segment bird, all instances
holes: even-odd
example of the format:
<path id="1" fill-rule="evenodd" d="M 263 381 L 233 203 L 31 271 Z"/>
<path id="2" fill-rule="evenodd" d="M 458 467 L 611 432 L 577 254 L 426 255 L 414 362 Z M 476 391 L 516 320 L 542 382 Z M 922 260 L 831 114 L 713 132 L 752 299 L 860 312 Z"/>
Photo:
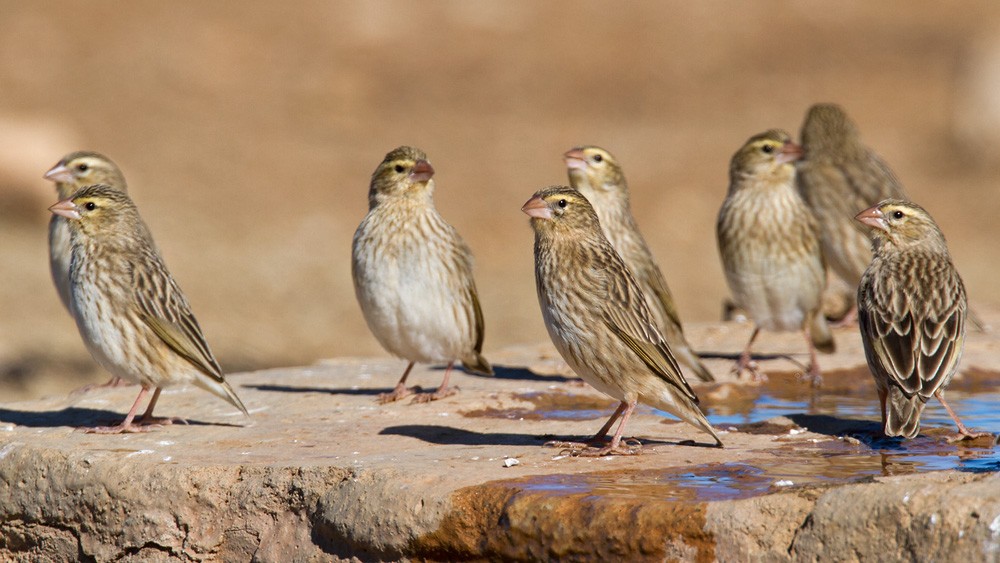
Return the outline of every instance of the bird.
<path id="1" fill-rule="evenodd" d="M 110 158 L 100 153 L 91 151 L 76 151 L 67 154 L 45 173 L 43 178 L 55 183 L 58 200 L 63 200 L 73 195 L 77 190 L 88 185 L 101 184 L 124 192 L 128 190 L 127 183 L 121 170 Z M 62 304 L 72 316 L 70 289 L 70 268 L 71 254 L 70 231 L 68 220 L 57 214 L 52 214 L 49 225 L 49 255 L 51 276 Z M 94 386 L 85 386 L 82 390 L 88 390 L 98 387 L 114 387 L 125 384 L 123 379 L 114 376 L 104 384 Z"/>
<path id="2" fill-rule="evenodd" d="M 916 437 L 920 429 L 920 416 L 928 400 L 933 396 L 939 400 L 959 428 L 956 439 L 975 438 L 991 434 L 971 432 L 945 401 L 944 391 L 957 370 L 964 346 L 968 310 L 966 292 L 961 278 L 951 260 L 944 235 L 926 210 L 911 201 L 886 199 L 856 215 L 857 221 L 874 231 L 873 259 L 861 278 L 857 296 L 859 324 L 868 365 L 875 381 L 880 401 L 883 429 L 886 436 Z"/>
<path id="3" fill-rule="evenodd" d="M 853 296 L 863 273 L 871 261 L 871 233 L 853 218 L 858 212 L 888 198 L 907 199 L 904 188 L 886 162 L 862 142 L 857 128 L 841 106 L 830 103 L 821 103 L 810 106 L 799 134 L 805 155 L 797 163 L 797 183 L 801 194 L 816 216 L 819 226 L 822 251 L 830 269 L 849 286 L 848 295 Z M 851 324 L 856 314 L 853 302 L 849 313 L 841 323 Z"/>
<path id="4" fill-rule="evenodd" d="M 394 391 L 378 397 L 382 403 L 398 400 L 416 391 L 406 387 L 407 378 L 415 363 L 448 363 L 443 379 L 436 392 L 417 394 L 412 401 L 425 402 L 453 395 L 458 389 L 449 386 L 450 371 L 457 360 L 469 371 L 493 376 L 493 369 L 482 353 L 484 338 L 484 320 L 473 276 L 473 257 L 470 249 L 457 232 L 436 210 L 433 200 L 435 171 L 422 150 L 408 146 L 401 146 L 387 153 L 372 175 L 369 190 L 369 210 L 354 234 L 352 246 L 352 275 L 356 296 L 369 329 L 378 341 L 388 352 L 409 362 Z"/>
<path id="5" fill-rule="evenodd" d="M 70 306 L 85 346 L 97 362 L 115 376 L 141 385 L 141 390 L 125 419 L 118 425 L 85 429 L 95 433 L 143 432 L 153 425 L 169 423 L 173 420 L 153 418 L 153 412 L 162 388 L 176 384 L 191 383 L 225 400 L 248 416 L 247 410 L 225 379 L 222 370 L 211 351 L 185 297 L 153 244 L 152 237 L 136 206 L 125 191 L 107 185 L 98 184 L 84 187 L 49 208 L 51 212 L 67 220 L 72 250 L 70 269 Z M 138 407 L 151 388 L 155 390 L 146 410 L 138 421 L 134 420 Z"/>
<path id="6" fill-rule="evenodd" d="M 571 187 L 581 192 L 595 209 L 604 233 L 624 261 L 642 290 L 659 329 L 680 363 L 702 381 L 711 382 L 716 380 L 686 340 L 675 302 L 665 279 L 641 233 L 631 211 L 629 189 L 621 166 L 611 153 L 597 146 L 580 146 L 567 151 L 564 155 Z"/>
<path id="7" fill-rule="evenodd" d="M 127 193 L 127 183 L 121 170 L 111 159 L 99 153 L 90 151 L 78 151 L 67 154 L 44 174 L 43 178 L 55 183 L 58 200 L 63 200 L 71 196 L 82 187 L 97 184 L 101 184 Z M 71 249 L 68 220 L 57 214 L 52 214 L 49 226 L 49 251 L 51 275 L 62 303 L 69 311 L 70 297 L 69 271 L 70 267 Z"/>
<path id="8" fill-rule="evenodd" d="M 620 416 L 621 420 L 608 446 L 596 450 L 595 455 L 636 454 L 642 451 L 622 439 L 624 428 L 639 402 L 661 409 L 706 432 L 721 447 L 722 441 L 698 406 L 698 398 L 684 377 L 669 346 L 658 329 L 640 286 L 603 232 L 596 212 L 584 195 L 568 186 L 553 186 L 537 191 L 523 206 L 535 234 L 534 255 L 537 294 L 546 329 L 557 350 L 570 367 L 588 384 L 619 401 L 619 405 L 605 425 L 588 443 L 600 444 Z"/>
<path id="9" fill-rule="evenodd" d="M 751 360 L 751 347 L 761 329 L 772 331 L 802 331 L 809 346 L 810 362 L 805 375 L 815 387 L 821 383 L 821 373 L 815 351 L 834 352 L 835 344 L 825 318 L 821 313 L 821 298 L 826 282 L 826 270 L 820 246 L 818 228 L 814 216 L 796 189 L 794 161 L 802 155 L 801 148 L 782 130 L 772 129 L 751 137 L 732 157 L 728 192 L 718 214 L 717 241 L 725 277 L 737 305 L 747 311 L 756 326 L 735 367 L 738 376 L 746 369 L 758 380 L 766 377 Z"/>

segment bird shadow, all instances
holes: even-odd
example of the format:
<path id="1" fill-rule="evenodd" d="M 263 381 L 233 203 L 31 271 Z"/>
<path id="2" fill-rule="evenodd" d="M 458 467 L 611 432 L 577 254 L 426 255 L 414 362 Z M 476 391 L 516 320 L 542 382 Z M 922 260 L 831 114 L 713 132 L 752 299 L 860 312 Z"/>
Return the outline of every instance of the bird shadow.
<path id="1" fill-rule="evenodd" d="M 542 382 L 559 383 L 575 381 L 579 381 L 578 377 L 569 377 L 557 374 L 551 375 L 544 375 L 538 374 L 525 367 L 519 367 L 495 365 L 493 367 L 494 375 L 492 376 L 466 371 L 464 372 L 470 376 L 508 380 L 533 381 Z"/>
<path id="2" fill-rule="evenodd" d="M 391 392 L 393 388 L 334 388 L 310 386 L 296 387 L 298 386 L 281 385 L 262 384 L 258 385 L 242 385 L 242 387 L 268 392 L 295 393 L 315 393 L 366 396 L 376 396 L 383 393 Z"/>
<path id="3" fill-rule="evenodd" d="M 807 414 L 791 414 L 785 416 L 800 427 L 805 428 L 812 432 L 833 437 L 849 436 L 856 439 L 872 449 L 885 450 L 905 449 L 903 439 L 895 437 L 886 437 L 879 422 L 838 417 L 829 415 Z"/>
<path id="4" fill-rule="evenodd" d="M 56 411 L 20 411 L 9 409 L 0 409 L 0 423 L 10 423 L 20 426 L 31 428 L 52 428 L 65 426 L 85 429 L 96 426 L 118 424 L 125 418 L 123 414 L 108 410 L 74 407 L 69 407 Z M 185 419 L 178 425 L 203 426 L 216 426 L 243 427 L 239 424 L 211 422 L 189 419 Z"/>
<path id="5" fill-rule="evenodd" d="M 550 442 L 581 442 L 590 438 L 590 436 L 572 435 L 556 435 L 548 434 L 542 435 L 507 433 L 478 432 L 459 428 L 435 425 L 402 425 L 387 427 L 378 433 L 381 435 L 405 436 L 418 439 L 432 444 L 443 445 L 476 446 L 540 446 Z M 705 444 L 688 441 L 676 442 L 642 438 L 641 442 L 643 446 L 672 445 L 685 445 L 699 447 L 717 447 L 713 444 Z"/>

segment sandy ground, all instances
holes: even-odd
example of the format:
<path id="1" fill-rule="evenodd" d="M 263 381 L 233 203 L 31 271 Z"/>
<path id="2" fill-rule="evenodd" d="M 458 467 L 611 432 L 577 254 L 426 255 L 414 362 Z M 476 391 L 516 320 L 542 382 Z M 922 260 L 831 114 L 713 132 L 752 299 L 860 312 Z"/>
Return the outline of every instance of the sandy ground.
<path id="1" fill-rule="evenodd" d="M 848 108 L 867 140 L 890 162 L 913 196 L 933 213 L 946 234 L 973 301 L 988 306 L 999 302 L 992 282 L 1000 259 L 996 228 L 1000 90 L 1000 5 L 984 1 L 881 3 L 763 2 L 744 5 L 667 2 L 611 7 L 602 3 L 302 2 L 293 9 L 263 2 L 0 3 L 0 187 L 7 203 L 0 210 L 0 399 L 30 398 L 106 378 L 91 363 L 50 284 L 44 229 L 54 192 L 39 176 L 64 153 L 81 148 L 103 151 L 123 166 L 133 194 L 225 369 L 309 364 L 321 357 L 384 354 L 368 333 L 353 296 L 349 272 L 350 237 L 365 211 L 368 177 L 385 152 L 403 143 L 423 147 L 437 170 L 437 206 L 465 237 L 477 256 L 477 277 L 487 323 L 486 353 L 513 344 L 546 341 L 533 288 L 531 232 L 518 208 L 538 187 L 566 181 L 560 155 L 575 144 L 603 144 L 624 162 L 639 220 L 688 321 L 717 320 L 726 291 L 715 250 L 714 219 L 725 191 L 729 157 L 748 136 L 773 126 L 795 131 L 811 103 L 834 100 Z"/>

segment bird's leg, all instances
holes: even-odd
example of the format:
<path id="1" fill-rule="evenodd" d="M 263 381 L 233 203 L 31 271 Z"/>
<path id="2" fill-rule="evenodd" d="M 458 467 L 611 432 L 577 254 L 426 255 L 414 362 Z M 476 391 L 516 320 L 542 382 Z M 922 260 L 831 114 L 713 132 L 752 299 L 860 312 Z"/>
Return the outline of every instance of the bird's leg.
<path id="1" fill-rule="evenodd" d="M 767 380 L 767 375 L 760 371 L 756 362 L 752 361 L 751 352 L 752 345 L 760 331 L 760 326 L 755 326 L 753 332 L 733 370 L 737 378 L 741 378 L 743 371 L 749 371 L 754 382 L 763 382 Z"/>
<path id="2" fill-rule="evenodd" d="M 448 362 L 442 382 L 436 391 L 429 393 L 419 393 L 412 399 L 411 403 L 421 403 L 433 401 L 453 395 L 458 392 L 458 387 L 448 387 L 451 372 L 455 361 Z"/>
<path id="3" fill-rule="evenodd" d="M 379 404 L 383 404 L 396 401 L 405 397 L 411 394 L 413 394 L 414 390 L 406 388 L 405 384 L 409 374 L 416 362 L 411 361 L 406 368 L 401 378 L 392 392 L 379 394 L 377 401 Z"/>
<path id="4" fill-rule="evenodd" d="M 139 394 L 123 422 L 114 426 L 102 426 L 90 428 L 83 428 L 82 430 L 87 433 L 110 434 L 141 432 L 146 431 L 149 427 L 139 426 L 133 426 L 132 422 L 140 404 L 148 391 L 148 387 L 144 385 L 140 390 Z"/>
<path id="5" fill-rule="evenodd" d="M 621 420 L 618 427 L 609 445 L 598 451 L 596 455 L 600 456 L 609 455 L 637 455 L 641 453 L 641 444 L 634 440 L 630 440 L 636 445 L 628 444 L 621 446 L 623 431 L 630 417 L 637 405 L 637 398 L 627 402 L 622 401 L 625 408 L 621 416 Z"/>
<path id="6" fill-rule="evenodd" d="M 138 421 L 138 424 L 149 426 L 173 424 L 175 422 L 180 422 L 187 425 L 187 420 L 177 417 L 153 417 L 152 414 L 161 392 L 161 388 L 157 387 L 145 411 Z"/>
<path id="7" fill-rule="evenodd" d="M 942 389 L 938 389 L 933 395 L 939 400 L 958 427 L 959 433 L 948 438 L 948 442 L 954 442 L 966 440 L 972 440 L 993 435 L 988 432 L 971 432 L 967 428 L 945 400 Z"/>
<path id="8" fill-rule="evenodd" d="M 584 442 L 568 442 L 552 441 L 545 443 L 545 447 L 554 447 L 573 452 L 578 452 L 588 447 L 597 447 L 603 443 L 606 436 L 612 426 L 629 404 L 625 401 L 621 401 L 619 405 L 611 416 L 601 429 L 592 437 Z"/>
<path id="9" fill-rule="evenodd" d="M 803 334 L 807 342 L 810 356 L 810 362 L 807 370 L 802 376 L 803 379 L 810 381 L 812 387 L 816 388 L 822 386 L 822 377 L 818 362 L 816 349 L 812 341 L 810 330 L 803 328 Z"/>

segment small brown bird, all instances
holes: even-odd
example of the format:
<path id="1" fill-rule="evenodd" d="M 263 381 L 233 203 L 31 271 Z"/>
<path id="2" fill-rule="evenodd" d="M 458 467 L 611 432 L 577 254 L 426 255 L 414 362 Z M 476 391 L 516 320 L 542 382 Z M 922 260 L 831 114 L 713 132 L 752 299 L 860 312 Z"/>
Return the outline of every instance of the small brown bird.
<path id="1" fill-rule="evenodd" d="M 554 186 L 538 191 L 521 209 L 530 216 L 535 235 L 534 251 L 537 294 L 546 327 L 555 346 L 569 366 L 590 385 L 620 401 L 618 408 L 598 433 L 591 439 L 591 444 L 602 440 L 619 417 L 621 421 L 609 445 L 598 451 L 597 455 L 639 453 L 636 448 L 621 446 L 623 429 L 639 401 L 670 413 L 711 435 L 719 447 L 723 443 L 697 405 L 698 399 L 684 378 L 670 349 L 656 326 L 641 289 L 603 232 L 594 209 L 583 195 L 570 187 Z"/>
<path id="2" fill-rule="evenodd" d="M 55 183 L 58 199 L 64 200 L 70 197 L 79 189 L 89 185 L 102 184 L 114 189 L 127 193 L 127 184 L 123 174 L 117 165 L 109 158 L 97 152 L 85 151 L 77 151 L 66 155 L 42 176 Z M 71 315 L 70 276 L 71 247 L 69 223 L 67 219 L 57 214 L 52 214 L 49 226 L 49 254 L 51 275 L 61 301 Z M 125 383 L 121 378 L 113 376 L 109 381 L 96 387 L 115 387 Z M 95 387 L 88 385 L 82 389 L 87 390 Z"/>
<path id="3" fill-rule="evenodd" d="M 861 141 L 857 128 L 840 106 L 833 104 L 816 104 L 809 109 L 801 130 L 804 158 L 797 163 L 799 191 L 816 216 L 820 230 L 822 250 L 829 267 L 852 288 L 857 288 L 863 273 L 871 261 L 871 233 L 853 219 L 859 210 L 867 208 L 887 198 L 906 199 L 903 188 L 887 164 Z M 853 307 L 845 321 L 853 321 Z"/>
<path id="4" fill-rule="evenodd" d="M 133 202 L 123 190 L 99 184 L 85 187 L 49 208 L 52 212 L 68 220 L 72 250 L 70 273 L 70 307 L 86 346 L 95 360 L 114 375 L 143 386 L 124 421 L 116 426 L 92 428 L 87 432 L 114 433 L 144 431 L 149 425 L 169 423 L 170 419 L 156 419 L 151 415 L 163 387 L 190 382 L 225 400 L 247 415 L 247 410 L 226 381 L 181 290 L 167 270 L 152 241 L 152 237 Z M 136 425 L 132 422 L 140 404 L 151 387 L 156 389 L 146 410 Z"/>
<path id="5" fill-rule="evenodd" d="M 55 165 L 45 173 L 44 178 L 54 182 L 59 200 L 67 199 L 84 186 L 102 184 L 114 189 L 127 192 L 127 185 L 124 177 L 118 166 L 107 157 L 99 153 L 87 151 L 78 151 L 66 155 Z M 69 277 L 71 249 L 68 220 L 57 214 L 53 214 L 49 226 L 49 247 L 51 275 L 63 305 L 69 310 L 70 298 L 70 288 Z"/>
<path id="6" fill-rule="evenodd" d="M 582 193 L 594 208 L 599 218 L 603 232 L 615 248 L 642 289 L 657 325 L 678 360 L 701 380 L 708 382 L 716 380 L 690 346 L 684 335 L 680 318 L 669 288 L 645 241 L 631 212 L 628 186 L 620 164 L 608 151 L 595 146 L 576 147 L 564 154 L 571 186 Z"/>
<path id="7" fill-rule="evenodd" d="M 492 367 L 482 355 L 484 323 L 472 272 L 473 264 L 471 251 L 454 228 L 439 215 L 433 203 L 434 170 L 423 151 L 403 145 L 388 153 L 373 173 L 369 193 L 369 211 L 354 234 L 352 254 L 352 273 L 356 295 L 367 323 L 374 336 L 387 351 L 410 362 L 393 392 L 380 396 L 380 402 L 395 401 L 414 392 L 404 385 L 415 362 L 447 362 L 443 380 L 436 392 L 419 394 L 413 400 L 420 402 L 438 399 L 455 393 L 457 389 L 447 386 L 454 361 L 460 361 L 466 369 L 492 376 Z"/>
<path id="8" fill-rule="evenodd" d="M 826 271 L 820 249 L 818 230 L 815 219 L 796 189 L 794 161 L 802 155 L 801 149 L 784 131 L 771 130 L 752 137 L 736 152 L 731 161 L 729 190 L 718 215 L 717 236 L 721 260 L 727 281 L 737 305 L 747 311 L 755 324 L 755 329 L 736 366 L 737 375 L 747 368 L 757 378 L 763 377 L 751 360 L 751 345 L 761 329 L 776 331 L 802 330 L 809 346 L 810 362 L 806 375 L 816 386 L 822 380 L 815 349 L 830 353 L 836 348 L 826 320 L 820 311 L 821 298 L 826 282 Z"/>
<path id="9" fill-rule="evenodd" d="M 937 397 L 957 425 L 960 438 L 974 438 L 990 434 L 970 432 L 944 399 L 944 390 L 956 371 L 963 351 L 966 327 L 967 299 L 963 283 L 950 258 L 945 238 L 930 215 L 917 204 L 900 200 L 888 199 L 856 215 L 858 221 L 872 228 L 875 235 L 872 262 L 863 274 L 858 293 L 859 323 L 868 363 L 878 389 L 884 432 L 887 436 L 916 437 L 920 428 L 920 416 L 930 396 Z"/>

